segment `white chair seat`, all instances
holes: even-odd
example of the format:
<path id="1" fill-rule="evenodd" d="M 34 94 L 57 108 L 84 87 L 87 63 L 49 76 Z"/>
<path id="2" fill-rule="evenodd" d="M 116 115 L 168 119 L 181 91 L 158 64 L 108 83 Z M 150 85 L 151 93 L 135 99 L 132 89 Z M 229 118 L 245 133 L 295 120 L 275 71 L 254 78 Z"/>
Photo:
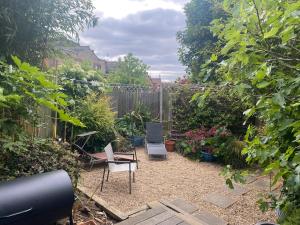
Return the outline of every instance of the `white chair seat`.
<path id="1" fill-rule="evenodd" d="M 129 169 L 129 163 L 124 163 L 120 164 L 114 163 L 109 163 L 109 171 L 112 172 L 120 172 L 127 171 L 128 173 Z M 131 167 L 131 171 L 134 172 L 136 171 L 137 167 L 136 163 L 130 163 Z"/>

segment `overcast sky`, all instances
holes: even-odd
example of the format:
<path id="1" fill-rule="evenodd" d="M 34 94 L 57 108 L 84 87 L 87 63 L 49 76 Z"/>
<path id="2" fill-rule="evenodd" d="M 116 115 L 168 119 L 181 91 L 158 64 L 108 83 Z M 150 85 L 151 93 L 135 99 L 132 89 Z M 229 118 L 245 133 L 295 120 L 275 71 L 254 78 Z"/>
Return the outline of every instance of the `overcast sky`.
<path id="1" fill-rule="evenodd" d="M 92 0 L 96 9 L 96 13 L 99 18 L 99 22 L 97 27 L 88 30 L 80 35 L 80 43 L 83 45 L 89 45 L 100 58 L 116 59 L 121 56 L 125 55 L 130 52 L 137 56 L 150 66 L 149 74 L 154 77 L 161 75 L 164 80 L 173 80 L 184 74 L 184 67 L 179 63 L 177 54 L 178 44 L 176 41 L 176 32 L 183 29 L 185 25 L 185 17 L 183 11 L 183 6 L 189 0 Z"/>

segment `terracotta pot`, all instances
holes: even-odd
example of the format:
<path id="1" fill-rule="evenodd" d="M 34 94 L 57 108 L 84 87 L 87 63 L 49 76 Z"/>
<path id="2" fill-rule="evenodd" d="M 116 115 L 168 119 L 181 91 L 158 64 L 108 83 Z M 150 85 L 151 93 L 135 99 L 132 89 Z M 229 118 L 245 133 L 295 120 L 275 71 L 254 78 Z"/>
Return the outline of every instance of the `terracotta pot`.
<path id="1" fill-rule="evenodd" d="M 175 141 L 170 140 L 166 140 L 165 143 L 166 150 L 169 152 L 174 152 L 175 148 Z"/>
<path id="2" fill-rule="evenodd" d="M 88 221 L 79 223 L 78 225 L 97 225 L 95 221 L 94 220 L 90 220 Z"/>

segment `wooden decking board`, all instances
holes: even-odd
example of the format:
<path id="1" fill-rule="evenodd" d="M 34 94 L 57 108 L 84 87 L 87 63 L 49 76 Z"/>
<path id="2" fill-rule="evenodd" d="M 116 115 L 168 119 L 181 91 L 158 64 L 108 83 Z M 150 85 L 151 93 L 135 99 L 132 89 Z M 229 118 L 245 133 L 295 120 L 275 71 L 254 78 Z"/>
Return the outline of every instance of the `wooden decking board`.
<path id="1" fill-rule="evenodd" d="M 160 207 L 156 207 L 151 209 L 150 209 L 147 211 L 134 217 L 132 217 L 120 223 L 117 224 L 121 225 L 134 225 L 144 221 L 150 218 L 162 213 L 166 211 L 164 208 Z"/>
<path id="2" fill-rule="evenodd" d="M 181 209 L 187 213 L 191 214 L 195 212 L 199 209 L 198 207 L 192 204 L 181 199 L 176 199 L 172 201 L 169 201 L 174 205 Z"/>
<path id="3" fill-rule="evenodd" d="M 138 214 L 142 212 L 144 212 L 150 208 L 146 205 L 144 205 L 134 210 L 127 212 L 127 213 L 129 217 L 136 216 L 136 214 Z"/>
<path id="4" fill-rule="evenodd" d="M 172 217 L 174 215 L 170 212 L 166 211 L 167 212 L 164 212 L 148 219 L 144 221 L 137 224 L 138 225 L 155 225 Z"/>
<path id="5" fill-rule="evenodd" d="M 194 216 L 202 221 L 203 221 L 210 225 L 227 225 L 228 223 L 222 219 L 217 217 L 214 215 L 208 212 L 201 211 L 201 212 L 194 213 L 193 216 Z"/>
<path id="6" fill-rule="evenodd" d="M 176 216 L 174 216 L 158 224 L 159 225 L 177 225 L 181 223 L 182 222 L 184 221 Z"/>
<path id="7" fill-rule="evenodd" d="M 186 222 L 187 224 L 192 225 L 208 225 L 208 224 L 198 219 L 187 213 L 181 209 L 167 201 L 168 200 L 162 200 L 159 202 L 155 201 L 148 204 L 150 208 L 151 207 L 156 207 L 158 206 L 165 207 L 165 209 L 170 211 L 172 212 L 179 218 Z"/>
<path id="8" fill-rule="evenodd" d="M 184 221 L 178 224 L 179 225 L 190 225 L 190 224 Z"/>
<path id="9" fill-rule="evenodd" d="M 212 214 L 205 212 L 199 212 L 198 207 L 183 200 L 179 199 L 169 201 L 165 200 L 151 202 L 147 204 L 150 209 L 137 215 L 130 218 L 118 224 L 119 225 L 227 225 L 227 222 L 217 217 Z"/>

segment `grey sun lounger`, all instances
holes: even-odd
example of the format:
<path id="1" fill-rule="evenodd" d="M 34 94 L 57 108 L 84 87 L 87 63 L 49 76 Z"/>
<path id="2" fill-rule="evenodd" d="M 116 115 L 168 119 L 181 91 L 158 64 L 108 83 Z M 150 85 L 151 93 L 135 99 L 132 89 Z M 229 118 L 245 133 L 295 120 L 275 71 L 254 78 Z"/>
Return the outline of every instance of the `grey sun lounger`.
<path id="1" fill-rule="evenodd" d="M 157 157 L 161 157 L 165 159 L 167 158 L 167 152 L 165 147 L 163 135 L 163 130 L 162 125 L 161 123 L 157 123 L 150 122 L 146 123 L 146 145 L 145 145 L 149 158 Z"/>

